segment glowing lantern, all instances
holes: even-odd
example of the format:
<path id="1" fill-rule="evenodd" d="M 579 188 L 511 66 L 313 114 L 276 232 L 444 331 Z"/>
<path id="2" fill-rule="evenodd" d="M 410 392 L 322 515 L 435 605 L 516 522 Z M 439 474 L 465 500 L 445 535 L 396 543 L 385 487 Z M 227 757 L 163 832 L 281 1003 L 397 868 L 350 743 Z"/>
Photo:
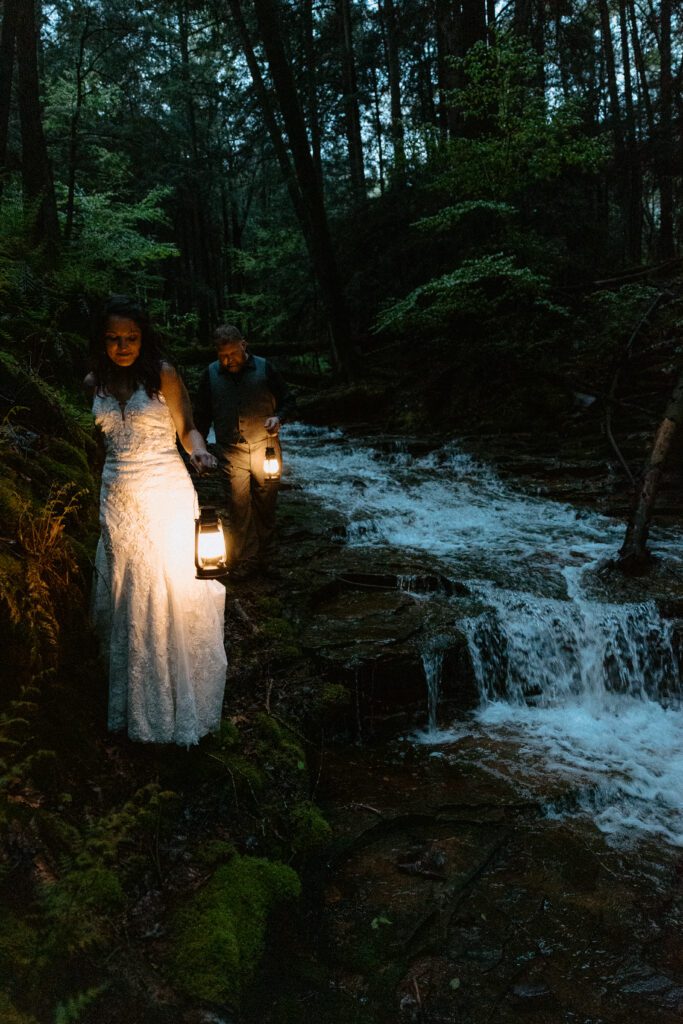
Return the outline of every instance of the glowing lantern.
<path id="1" fill-rule="evenodd" d="M 280 463 L 274 447 L 268 446 L 265 451 L 264 466 L 264 477 L 268 480 L 278 479 L 280 476 Z"/>
<path id="2" fill-rule="evenodd" d="M 199 516 L 195 521 L 195 553 L 196 579 L 214 579 L 227 575 L 228 571 L 226 544 L 221 518 L 213 507 L 201 508 Z"/>

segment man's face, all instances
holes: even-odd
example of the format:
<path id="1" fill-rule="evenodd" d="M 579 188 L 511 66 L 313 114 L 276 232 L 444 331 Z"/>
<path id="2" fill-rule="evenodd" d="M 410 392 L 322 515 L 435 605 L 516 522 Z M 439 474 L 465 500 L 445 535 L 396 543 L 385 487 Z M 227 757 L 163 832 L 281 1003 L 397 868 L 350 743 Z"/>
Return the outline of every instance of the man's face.
<path id="1" fill-rule="evenodd" d="M 231 373 L 239 372 L 243 368 L 247 361 L 246 343 L 244 340 L 236 341 L 222 342 L 217 347 L 217 355 L 221 368 Z"/>

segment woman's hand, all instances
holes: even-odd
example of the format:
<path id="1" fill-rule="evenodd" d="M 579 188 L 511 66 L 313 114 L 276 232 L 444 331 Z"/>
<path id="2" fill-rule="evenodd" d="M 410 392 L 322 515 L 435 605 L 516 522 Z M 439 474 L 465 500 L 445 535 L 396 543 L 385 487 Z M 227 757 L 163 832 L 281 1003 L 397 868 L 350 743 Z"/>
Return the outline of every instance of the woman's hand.
<path id="1" fill-rule="evenodd" d="M 199 475 L 218 468 L 218 461 L 215 456 L 205 450 L 193 450 L 189 459 L 190 463 Z"/>

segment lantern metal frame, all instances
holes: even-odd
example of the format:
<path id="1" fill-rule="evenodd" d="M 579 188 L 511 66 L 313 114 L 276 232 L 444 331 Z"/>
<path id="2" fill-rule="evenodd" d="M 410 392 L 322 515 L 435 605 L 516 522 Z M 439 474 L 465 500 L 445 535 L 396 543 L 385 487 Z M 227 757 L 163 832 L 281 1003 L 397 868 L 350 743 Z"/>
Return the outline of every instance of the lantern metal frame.
<path id="1" fill-rule="evenodd" d="M 276 480 L 280 479 L 281 473 L 281 459 L 278 455 L 274 446 L 267 446 L 265 450 L 264 463 L 264 480 Z M 269 460 L 277 460 L 278 464 L 278 470 L 274 473 L 266 471 L 265 466 Z"/>
<path id="2" fill-rule="evenodd" d="M 195 520 L 195 563 L 197 579 L 217 579 L 227 576 L 229 572 L 227 556 L 227 544 L 221 518 L 215 507 L 206 506 L 199 509 L 199 515 Z M 201 560 L 199 553 L 199 538 L 203 527 L 214 528 L 222 532 L 224 540 L 224 554 L 211 559 L 211 564 L 202 564 L 207 560 Z"/>

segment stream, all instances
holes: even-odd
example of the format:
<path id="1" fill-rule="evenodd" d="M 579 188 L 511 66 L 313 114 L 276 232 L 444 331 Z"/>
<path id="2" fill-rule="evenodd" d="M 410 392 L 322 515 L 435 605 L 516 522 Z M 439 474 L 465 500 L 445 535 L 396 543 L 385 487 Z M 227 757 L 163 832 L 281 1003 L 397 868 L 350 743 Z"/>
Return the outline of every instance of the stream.
<path id="1" fill-rule="evenodd" d="M 391 548 L 425 556 L 449 578 L 466 584 L 477 608 L 462 618 L 481 701 L 476 711 L 438 729 L 436 723 L 444 635 L 428 638 L 422 651 L 429 709 L 427 724 L 412 740 L 429 746 L 434 757 L 456 758 L 460 744 L 499 739 L 515 751 L 513 763 L 498 749 L 495 768 L 517 778 L 525 788 L 550 775 L 571 779 L 576 798 L 572 813 L 584 812 L 616 843 L 654 835 L 672 846 L 683 847 L 683 711 L 681 707 L 681 678 L 673 621 L 662 617 L 646 581 L 625 582 L 600 566 L 620 548 L 624 525 L 598 514 L 517 490 L 501 481 L 493 471 L 450 445 L 423 456 L 413 456 L 397 442 L 376 447 L 338 432 L 296 424 L 287 430 L 287 449 L 291 478 L 313 497 L 346 517 L 347 544 L 360 548 Z M 679 596 L 683 561 L 683 532 L 669 528 L 652 531 L 651 548 L 669 577 L 656 596 Z M 550 803 L 548 813 L 562 813 Z M 402 586 L 410 592 L 410 578 Z"/>

